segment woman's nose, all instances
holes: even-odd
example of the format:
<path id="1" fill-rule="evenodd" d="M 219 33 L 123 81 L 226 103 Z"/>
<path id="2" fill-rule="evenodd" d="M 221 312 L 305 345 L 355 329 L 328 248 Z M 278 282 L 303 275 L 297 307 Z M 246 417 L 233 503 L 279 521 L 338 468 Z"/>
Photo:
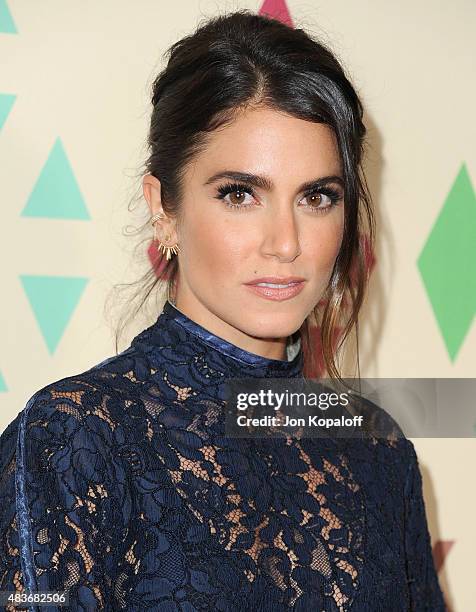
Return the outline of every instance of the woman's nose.
<path id="1" fill-rule="evenodd" d="M 293 261 L 301 252 L 299 240 L 299 229 L 295 218 L 294 211 L 290 208 L 288 202 L 287 209 L 278 210 L 277 208 L 270 210 L 270 214 L 263 231 L 264 234 L 262 250 L 265 255 L 273 255 L 284 261 Z"/>

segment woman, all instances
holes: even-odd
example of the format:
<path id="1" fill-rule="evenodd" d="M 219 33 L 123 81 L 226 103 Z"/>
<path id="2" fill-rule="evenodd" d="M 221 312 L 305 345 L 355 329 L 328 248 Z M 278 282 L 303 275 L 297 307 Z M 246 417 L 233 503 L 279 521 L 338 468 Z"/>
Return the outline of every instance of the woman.
<path id="1" fill-rule="evenodd" d="M 70 610 L 238 610 L 359 611 L 445 610 L 432 559 L 418 464 L 412 443 L 404 438 L 367 438 L 361 441 L 287 437 L 260 439 L 227 437 L 224 425 L 225 382 L 233 378 L 302 378 L 314 355 L 309 325 L 324 303 L 321 325 L 323 352 L 329 374 L 338 377 L 332 340 L 347 298 L 352 306 L 345 333 L 355 325 L 367 274 L 360 261 L 365 217 L 372 237 L 372 216 L 361 168 L 365 132 L 360 101 L 333 54 L 303 31 L 273 20 L 241 11 L 211 20 L 172 47 L 168 64 L 153 84 L 149 158 L 142 185 L 162 257 L 153 272 L 158 283 L 168 278 L 169 297 L 154 324 L 136 336 L 128 349 L 82 373 L 52 383 L 35 393 L 1 437 L 1 590 L 67 592 Z M 46 610 L 62 609 L 54 602 Z"/>

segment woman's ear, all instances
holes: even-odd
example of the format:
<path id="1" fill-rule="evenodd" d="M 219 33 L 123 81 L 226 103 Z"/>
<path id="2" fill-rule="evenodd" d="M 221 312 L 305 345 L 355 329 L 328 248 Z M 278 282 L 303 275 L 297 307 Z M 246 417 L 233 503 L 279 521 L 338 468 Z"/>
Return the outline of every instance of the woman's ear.
<path id="1" fill-rule="evenodd" d="M 173 244 L 176 240 L 175 231 L 175 221 L 165 213 L 162 207 L 161 192 L 161 185 L 159 180 L 151 174 L 145 174 L 142 181 L 143 191 L 144 197 L 149 207 L 151 217 L 159 212 L 164 215 L 162 219 L 157 220 L 154 225 L 155 230 L 155 234 L 158 240 Z"/>
<path id="2" fill-rule="evenodd" d="M 160 182 L 157 178 L 150 174 L 146 174 L 143 178 L 143 195 L 146 200 L 150 210 L 151 216 L 159 212 L 163 212 L 161 202 L 161 186 Z"/>

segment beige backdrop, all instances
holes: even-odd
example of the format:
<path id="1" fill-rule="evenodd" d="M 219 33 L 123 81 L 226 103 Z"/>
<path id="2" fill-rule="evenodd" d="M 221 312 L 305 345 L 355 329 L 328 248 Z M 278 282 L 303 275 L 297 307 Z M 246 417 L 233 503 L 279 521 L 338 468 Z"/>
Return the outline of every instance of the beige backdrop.
<path id="1" fill-rule="evenodd" d="M 160 64 L 160 56 L 171 43 L 194 30 L 200 18 L 243 6 L 259 12 L 261 2 L 131 0 L 9 0 L 7 4 L 18 33 L 0 35 L 0 93 L 17 96 L 0 133 L 0 188 L 2 207 L 2 336 L 0 367 L 7 389 L 0 394 L 0 432 L 14 418 L 35 391 L 50 382 L 84 370 L 114 353 L 110 319 L 103 316 L 103 304 L 112 283 L 136 280 L 145 262 L 130 263 L 135 238 L 122 236 L 124 226 L 142 224 L 148 216 L 143 200 L 132 213 L 126 208 L 139 188 L 138 170 L 144 159 L 149 110 L 148 90 Z M 287 6 L 296 27 L 304 27 L 328 43 L 344 64 L 363 99 L 371 147 L 367 167 L 376 207 L 378 229 L 377 260 L 361 322 L 361 376 L 400 377 L 473 377 L 476 352 L 476 324 L 470 329 L 454 362 L 450 360 L 415 263 L 463 161 L 470 175 L 476 176 L 475 82 L 474 77 L 476 4 L 469 0 L 380 2 L 371 0 L 357 2 L 288 0 Z M 475 609 L 476 585 L 470 571 L 476 546 L 474 467 L 476 456 L 475 439 L 414 439 L 424 480 L 424 492 L 433 544 L 439 541 L 454 542 L 438 575 L 452 611 L 465 612 Z M 61 139 L 90 215 L 91 221 L 29 218 L 20 215 L 57 137 Z M 51 274 L 88 277 L 89 282 L 53 355 L 49 352 L 19 277 L 25 275 Z M 151 321 L 136 319 L 128 339 Z M 463 263 L 474 275 L 474 261 Z"/>

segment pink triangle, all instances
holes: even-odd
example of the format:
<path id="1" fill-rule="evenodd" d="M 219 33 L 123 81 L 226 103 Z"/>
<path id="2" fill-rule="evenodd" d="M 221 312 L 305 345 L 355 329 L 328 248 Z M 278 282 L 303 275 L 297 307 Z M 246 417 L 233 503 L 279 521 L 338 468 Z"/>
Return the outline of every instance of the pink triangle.
<path id="1" fill-rule="evenodd" d="M 169 267 L 170 259 L 168 262 L 163 253 L 158 251 L 157 247 L 159 243 L 157 240 L 153 239 L 150 244 L 147 250 L 148 255 L 150 263 L 151 263 L 157 277 L 163 280 L 168 280 L 170 276 L 170 271 Z"/>
<path id="2" fill-rule="evenodd" d="M 263 4 L 257 14 L 263 15 L 267 15 L 282 22 L 283 23 L 291 27 L 294 27 L 291 17 L 290 13 L 286 4 L 285 0 L 264 0 Z"/>
<path id="3" fill-rule="evenodd" d="M 445 560 L 449 553 L 455 542 L 454 540 L 438 540 L 433 547 L 433 559 L 436 571 L 439 572 L 444 564 Z M 444 593 L 446 612 L 453 612 L 452 608 L 451 608 L 446 599 L 446 595 Z"/>
<path id="4" fill-rule="evenodd" d="M 454 544 L 454 540 L 449 540 L 445 541 L 443 540 L 439 540 L 434 544 L 433 551 L 433 558 L 435 566 L 436 571 L 439 572 L 444 563 L 444 561 L 450 550 Z"/>

